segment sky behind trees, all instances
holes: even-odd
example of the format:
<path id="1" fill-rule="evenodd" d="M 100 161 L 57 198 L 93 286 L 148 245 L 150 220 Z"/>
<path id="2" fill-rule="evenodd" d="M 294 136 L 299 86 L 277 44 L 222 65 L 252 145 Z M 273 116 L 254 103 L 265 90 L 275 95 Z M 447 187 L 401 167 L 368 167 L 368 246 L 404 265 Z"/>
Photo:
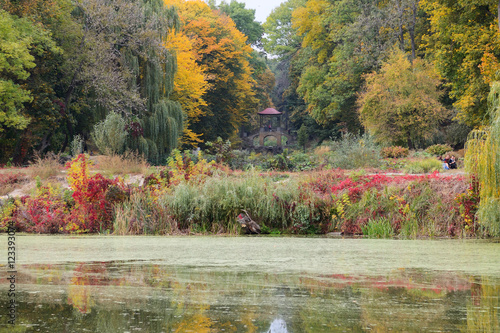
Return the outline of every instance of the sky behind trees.
<path id="1" fill-rule="evenodd" d="M 267 20 L 266 19 L 274 8 L 278 7 L 283 1 L 281 0 L 238 0 L 238 2 L 242 2 L 246 4 L 245 8 L 250 9 L 256 9 L 255 15 L 256 17 L 256 21 L 263 23 Z M 217 6 L 223 1 L 219 0 L 216 0 Z M 226 0 L 226 2 L 230 3 L 230 0 Z M 209 1 L 204 0 L 207 2 Z"/>

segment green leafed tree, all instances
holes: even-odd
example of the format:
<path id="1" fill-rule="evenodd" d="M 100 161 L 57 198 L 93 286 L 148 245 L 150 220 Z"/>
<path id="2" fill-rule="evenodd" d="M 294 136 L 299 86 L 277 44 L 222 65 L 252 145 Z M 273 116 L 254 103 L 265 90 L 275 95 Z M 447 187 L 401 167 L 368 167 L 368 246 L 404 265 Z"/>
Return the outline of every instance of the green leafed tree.
<path id="1" fill-rule="evenodd" d="M 308 138 L 307 129 L 306 125 L 303 124 L 300 128 L 297 133 L 297 141 L 299 145 L 300 146 L 302 147 L 304 152 L 305 152 L 305 150 Z"/>
<path id="2" fill-rule="evenodd" d="M 236 28 L 246 36 L 247 36 L 247 43 L 253 46 L 261 46 L 261 41 L 264 30 L 262 26 L 259 22 L 255 21 L 255 9 L 249 9 L 245 8 L 245 3 L 236 1 L 237 0 L 231 0 L 229 3 L 222 1 L 217 8 L 223 13 L 227 15 L 235 22 Z"/>
<path id="3" fill-rule="evenodd" d="M 3 10 L 0 9 L 0 133 L 9 128 L 20 129 L 25 128 L 29 122 L 29 118 L 23 115 L 22 111 L 24 104 L 32 100 L 31 92 L 25 89 L 22 85 L 29 76 L 29 70 L 35 67 L 35 58 L 33 54 L 42 53 L 46 50 L 57 50 L 55 44 L 48 33 L 41 28 L 34 25 L 28 20 L 16 17 Z M 38 46 L 38 50 L 33 50 L 34 46 Z"/>
<path id="4" fill-rule="evenodd" d="M 407 55 L 399 50 L 395 50 L 380 70 L 366 75 L 365 89 L 360 95 L 358 103 L 361 122 L 378 141 L 390 144 L 403 144 L 411 148 L 422 146 L 426 139 L 430 138 L 437 132 L 440 122 L 448 117 L 449 113 L 441 104 L 439 100 L 442 93 L 439 89 L 440 80 L 433 66 L 426 61 L 418 58 L 411 63 L 408 59 Z"/>

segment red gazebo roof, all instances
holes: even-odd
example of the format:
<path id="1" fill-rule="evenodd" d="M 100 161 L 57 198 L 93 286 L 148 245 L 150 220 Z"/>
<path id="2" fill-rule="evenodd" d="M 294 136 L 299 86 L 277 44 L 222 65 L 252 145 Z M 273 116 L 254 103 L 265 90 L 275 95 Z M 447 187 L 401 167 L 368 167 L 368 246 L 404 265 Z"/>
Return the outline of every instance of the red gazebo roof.
<path id="1" fill-rule="evenodd" d="M 257 113 L 260 115 L 278 115 L 282 114 L 282 113 L 278 111 L 273 108 L 266 108 L 266 109 L 260 112 Z"/>

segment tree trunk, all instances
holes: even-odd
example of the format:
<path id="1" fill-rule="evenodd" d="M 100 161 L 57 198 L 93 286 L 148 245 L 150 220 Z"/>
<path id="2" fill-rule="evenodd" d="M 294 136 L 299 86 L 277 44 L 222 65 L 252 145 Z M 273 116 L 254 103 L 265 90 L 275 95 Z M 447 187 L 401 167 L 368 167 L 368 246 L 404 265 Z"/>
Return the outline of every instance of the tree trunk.
<path id="1" fill-rule="evenodd" d="M 396 6 L 398 15 L 399 23 L 399 37 L 400 47 L 401 51 L 405 52 L 404 45 L 404 31 L 403 27 L 404 21 L 403 17 L 404 13 L 404 9 L 402 4 L 400 0 L 397 0 L 396 2 Z"/>
<path id="2" fill-rule="evenodd" d="M 409 28 L 409 32 L 411 41 L 411 50 L 412 48 L 411 63 L 416 57 L 416 52 L 415 31 L 416 25 L 418 6 L 419 0 L 417 0 L 413 2 L 412 9 L 412 20 L 411 24 Z"/>
<path id="3" fill-rule="evenodd" d="M 38 154 L 40 157 L 43 156 L 44 152 L 50 145 L 50 140 L 54 132 L 51 131 L 50 133 L 46 133 L 42 139 L 38 150 Z"/>

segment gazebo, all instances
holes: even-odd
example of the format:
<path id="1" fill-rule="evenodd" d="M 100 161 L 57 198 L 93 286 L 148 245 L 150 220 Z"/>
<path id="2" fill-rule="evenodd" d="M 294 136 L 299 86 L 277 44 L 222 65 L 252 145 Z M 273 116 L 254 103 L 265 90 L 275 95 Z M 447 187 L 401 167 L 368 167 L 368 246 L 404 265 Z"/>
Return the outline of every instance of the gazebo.
<path id="1" fill-rule="evenodd" d="M 260 120 L 260 128 L 259 133 L 254 135 L 253 138 L 258 137 L 259 145 L 264 147 L 264 142 L 265 138 L 270 137 L 276 138 L 276 142 L 278 147 L 282 147 L 282 141 L 283 137 L 287 137 L 288 143 L 292 139 L 291 137 L 282 126 L 282 113 L 278 111 L 273 108 L 266 108 L 266 109 L 258 113 Z"/>
<path id="2" fill-rule="evenodd" d="M 260 112 L 258 112 L 260 120 L 260 132 L 267 132 L 276 131 L 280 132 L 281 130 L 281 117 L 282 113 L 278 111 L 273 108 L 266 108 L 266 109 Z"/>

